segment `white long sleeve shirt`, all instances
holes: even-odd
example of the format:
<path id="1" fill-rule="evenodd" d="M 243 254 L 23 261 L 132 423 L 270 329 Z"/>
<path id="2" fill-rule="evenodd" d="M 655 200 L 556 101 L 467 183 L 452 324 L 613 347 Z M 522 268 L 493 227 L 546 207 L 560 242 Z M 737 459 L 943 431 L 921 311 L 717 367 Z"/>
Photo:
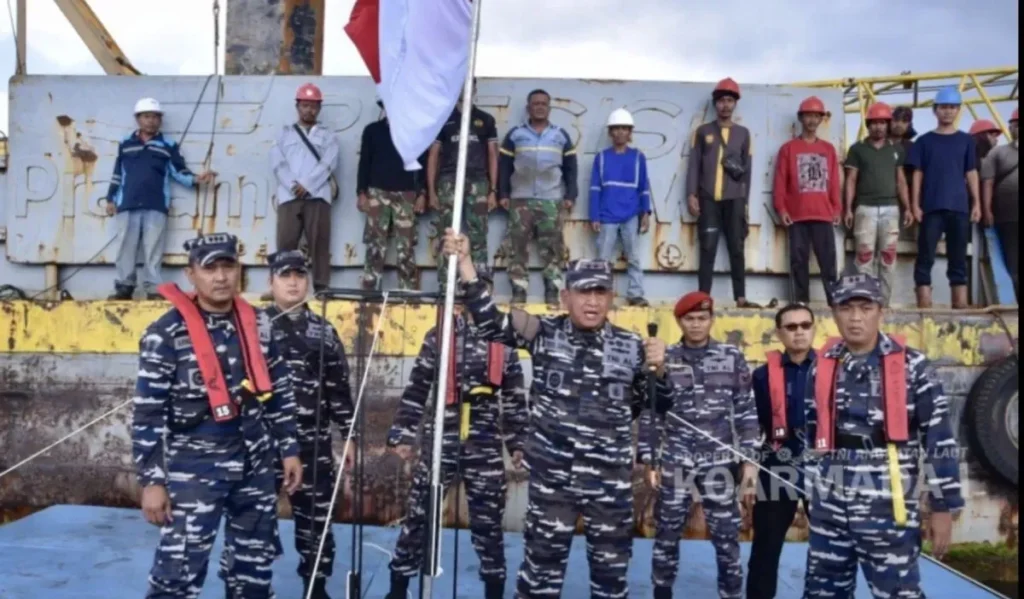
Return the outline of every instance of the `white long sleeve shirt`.
<path id="1" fill-rule="evenodd" d="M 292 189 L 296 182 L 309 192 L 311 198 L 319 198 L 329 203 L 332 201 L 329 177 L 338 167 L 340 148 L 336 136 L 326 127 L 317 123 L 305 134 L 322 158 L 318 161 L 291 125 L 284 126 L 270 151 L 270 165 L 278 184 L 277 193 L 279 205 L 296 199 Z"/>

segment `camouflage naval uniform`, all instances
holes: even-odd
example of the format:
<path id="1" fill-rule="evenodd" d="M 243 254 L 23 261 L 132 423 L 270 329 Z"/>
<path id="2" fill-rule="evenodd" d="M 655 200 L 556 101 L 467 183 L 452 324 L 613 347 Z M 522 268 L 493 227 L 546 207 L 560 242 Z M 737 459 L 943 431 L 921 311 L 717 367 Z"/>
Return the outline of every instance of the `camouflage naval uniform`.
<path id="1" fill-rule="evenodd" d="M 470 243 L 470 253 L 474 263 L 486 264 L 490 261 L 487 242 L 488 226 L 488 193 L 494 189 L 488 177 L 490 143 L 497 144 L 498 138 L 495 117 L 473 105 L 471 114 L 463 208 L 463 229 Z M 440 206 L 436 229 L 439 234 L 436 258 L 440 286 L 446 283 L 447 261 L 441 250 L 442 237 L 441 233 L 452 226 L 455 191 L 455 181 L 461 120 L 460 112 L 457 107 L 440 132 L 434 144 L 439 147 L 439 176 L 436 189 Z"/>
<path id="2" fill-rule="evenodd" d="M 516 309 L 507 314 L 499 311 L 484 283 L 469 283 L 467 306 L 483 337 L 532 354 L 531 423 L 525 454 L 530 473 L 529 500 L 524 534 L 525 554 L 517 582 L 517 598 L 558 597 L 563 586 L 565 569 L 578 515 L 582 512 L 587 540 L 591 579 L 591 597 L 598 599 L 623 599 L 627 597 L 626 573 L 632 551 L 632 422 L 649 404 L 644 352 L 641 336 L 608 323 L 594 332 L 575 328 L 568 316 L 538 317 Z M 566 283 L 573 290 L 612 289 L 611 267 L 607 262 L 580 260 L 569 264 Z M 677 387 L 664 377 L 658 381 L 658 411 L 663 413 L 673 402 Z"/>
<path id="3" fill-rule="evenodd" d="M 460 420 L 458 403 L 445 409 L 441 481 L 445 490 L 451 485 L 458 469 L 466 486 L 472 542 L 481 562 L 479 575 L 485 583 L 497 589 L 504 589 L 506 566 L 503 542 L 503 518 L 506 499 L 505 465 L 502 455 L 502 440 L 511 453 L 523 450 L 528 419 L 527 403 L 522 369 L 515 350 L 504 348 L 504 372 L 500 390 L 488 385 L 488 354 L 490 345 L 473 325 L 461 316 L 455 320 L 456 342 L 452 347 L 456 359 L 457 377 L 454 381 L 470 406 L 470 425 L 468 437 L 459 443 Z M 390 567 L 393 575 L 406 578 L 414 576 L 421 566 L 430 487 L 430 470 L 434 408 L 428 398 L 437 376 L 440 348 L 438 330 L 430 329 L 425 338 L 388 436 L 388 446 L 413 445 L 427 405 L 428 419 L 424 426 L 423 446 L 408 499 L 406 516 Z M 498 394 L 472 394 L 479 387 L 491 389 Z"/>
<path id="4" fill-rule="evenodd" d="M 809 513 L 810 538 L 804 597 L 853 597 L 859 562 L 874 598 L 923 599 L 918 564 L 922 544 L 919 482 L 925 482 L 932 512 L 954 512 L 964 508 L 959 475 L 958 447 L 951 425 L 948 399 L 929 360 L 920 352 L 906 346 L 907 404 L 910 441 L 898 444 L 908 522 L 902 527 L 895 523 L 884 429 L 881 368 L 883 356 L 899 350 L 898 341 L 881 333 L 877 347 L 867 355 L 854 356 L 842 342 L 821 354 L 837 360 L 835 390 L 835 435 L 837 451 L 823 454 L 809 449 L 803 454 L 809 466 L 808 476 L 816 480 Z M 862 275 L 841 278 L 833 299 L 838 306 L 856 297 L 881 303 L 885 302 L 880 283 L 874 277 Z M 813 390 L 820 359 L 812 369 L 807 387 L 808 439 L 816 439 L 817 413 Z M 846 448 L 855 439 L 863 449 Z M 926 471 L 922 474 L 919 463 L 923 453 Z"/>
<path id="5" fill-rule="evenodd" d="M 668 348 L 666 364 L 670 377 L 680 388 L 692 388 L 692 394 L 684 394 L 685 400 L 676 402 L 671 411 L 719 441 L 718 443 L 690 429 L 671 416 L 655 426 L 648 414 L 642 419 L 638 455 L 640 461 L 649 465 L 655 455 L 659 455 L 662 466 L 662 480 L 654 515 L 657 527 L 652 564 L 652 580 L 655 587 L 672 588 L 679 570 L 679 545 L 693 501 L 693 489 L 699 491 L 717 561 L 719 598 L 736 599 L 742 597 L 742 569 L 740 561 L 739 534 L 741 517 L 733 480 L 736 456 L 721 446 L 734 447 L 737 441 L 740 450 L 751 454 L 758 446 L 759 426 L 751 385 L 751 372 L 742 352 L 736 347 L 711 340 L 704 348 L 691 348 L 681 342 Z"/>
<path id="6" fill-rule="evenodd" d="M 173 308 L 148 327 L 140 341 L 140 367 L 134 400 L 132 435 L 133 454 L 140 486 L 160 485 L 166 487 L 171 502 L 172 520 L 162 526 L 160 542 L 150 574 L 147 599 L 196 599 L 200 595 L 207 572 L 209 555 L 224 514 L 228 581 L 236 596 L 248 599 L 270 599 L 275 543 L 277 497 L 274 470 L 278 458 L 298 456 L 294 399 L 286 365 L 272 338 L 270 320 L 257 311 L 260 342 L 273 384 L 273 395 L 266 403 L 250 398 L 239 406 L 239 416 L 222 424 L 212 420 L 208 397 L 182 314 Z M 238 332 L 231 314 L 202 313 L 232 398 L 244 396 L 240 386 L 246 375 Z M 237 259 L 237 238 L 218 233 L 185 244 L 192 262 L 202 265 L 221 259 Z"/>
<path id="7" fill-rule="evenodd" d="M 303 465 L 302 485 L 290 498 L 295 526 L 295 546 L 299 556 L 298 574 L 305 580 L 310 577 L 320 535 L 325 530 L 336 475 L 331 440 L 331 422 L 337 427 L 343 436 L 348 434 L 353 419 L 353 407 L 349 377 L 349 368 L 344 347 L 334 327 L 306 306 L 282 314 L 277 306 L 266 308 L 267 315 L 274 320 L 274 338 L 290 368 L 291 384 L 295 394 L 300 458 Z M 278 275 L 290 271 L 309 272 L 309 265 L 300 251 L 275 253 L 268 258 L 273 274 Z M 320 580 L 331 576 L 335 547 L 331 528 L 326 526 L 326 537 L 317 576 Z M 322 336 L 324 341 L 321 417 L 317 428 L 317 407 L 321 386 L 320 348 Z M 314 453 L 317 459 L 314 473 Z"/>

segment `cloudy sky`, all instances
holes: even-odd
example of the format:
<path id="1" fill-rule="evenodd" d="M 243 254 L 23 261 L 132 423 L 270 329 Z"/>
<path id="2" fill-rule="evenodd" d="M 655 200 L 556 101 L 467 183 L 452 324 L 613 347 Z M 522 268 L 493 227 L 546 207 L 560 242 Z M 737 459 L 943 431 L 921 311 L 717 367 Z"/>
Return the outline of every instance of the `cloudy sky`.
<path id="1" fill-rule="evenodd" d="M 483 10 L 478 72 L 481 76 L 529 76 L 620 79 L 715 80 L 728 74 L 742 81 L 772 83 L 857 76 L 891 75 L 906 70 L 924 72 L 1015 65 L 1019 58 L 1019 8 L 1016 0 L 982 0 L 975 4 L 951 0 L 734 0 L 725 3 L 676 0 L 486 0 Z M 137 69 L 149 74 L 207 74 L 214 70 L 212 0 L 89 0 L 92 7 Z M 27 61 L 30 74 L 103 74 L 100 68 L 51 0 L 29 0 Z M 365 74 L 365 68 L 342 29 L 355 0 L 328 0 L 324 75 Z M 8 14 L 0 14 L 0 62 L 4 87 L 15 68 L 15 46 Z M 7 122 L 7 93 L 0 100 L 0 127 Z"/>

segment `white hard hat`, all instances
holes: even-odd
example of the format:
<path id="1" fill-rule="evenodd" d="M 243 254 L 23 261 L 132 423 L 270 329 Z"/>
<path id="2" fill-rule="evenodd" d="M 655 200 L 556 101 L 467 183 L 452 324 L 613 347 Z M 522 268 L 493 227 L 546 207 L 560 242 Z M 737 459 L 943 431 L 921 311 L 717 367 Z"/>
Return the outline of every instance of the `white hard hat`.
<path id="1" fill-rule="evenodd" d="M 607 122 L 607 127 L 620 126 L 634 127 L 634 121 L 630 112 L 623 108 L 620 108 L 613 111 L 610 115 Z"/>
<path id="2" fill-rule="evenodd" d="M 162 110 L 160 104 L 156 99 L 147 97 L 141 99 L 136 102 L 134 110 L 134 114 L 137 115 L 141 113 L 150 112 L 162 114 Z"/>

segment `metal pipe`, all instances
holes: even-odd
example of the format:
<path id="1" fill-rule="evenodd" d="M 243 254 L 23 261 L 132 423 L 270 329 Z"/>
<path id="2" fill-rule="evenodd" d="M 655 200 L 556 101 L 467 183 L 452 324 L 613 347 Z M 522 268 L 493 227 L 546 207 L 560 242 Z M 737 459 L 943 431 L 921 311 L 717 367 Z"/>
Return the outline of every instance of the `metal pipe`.
<path id="1" fill-rule="evenodd" d="M 55 300 L 59 297 L 60 291 L 59 268 L 58 263 L 48 263 L 44 265 L 44 292 L 45 299 Z"/>
<path id="2" fill-rule="evenodd" d="M 439 372 L 437 390 L 435 397 L 435 413 L 433 433 L 433 449 L 431 473 L 431 513 L 429 517 L 432 523 L 428 551 L 424 564 L 427 576 L 423 577 L 420 592 L 420 597 L 431 597 L 434 579 L 440 575 L 441 507 L 443 491 L 441 476 L 443 430 L 448 386 L 454 382 L 449 380 L 448 366 L 453 348 L 451 342 L 454 316 L 453 312 L 457 270 L 457 255 L 447 256 L 448 264 L 441 335 L 441 348 L 438 365 Z M 467 71 L 462 94 L 460 133 L 451 227 L 459 234 L 463 209 L 472 102 L 473 81 L 475 70 L 477 44 L 482 0 L 474 0 Z"/>
<path id="3" fill-rule="evenodd" d="M 1008 127 L 996 109 L 993 103 L 982 85 L 979 81 L 976 75 L 971 74 L 971 78 L 978 93 L 981 99 L 988 108 L 993 118 L 1007 139 L 1012 140 Z"/>
<path id="4" fill-rule="evenodd" d="M 799 87 L 842 87 L 857 83 L 911 83 L 928 80 L 954 79 L 962 76 L 966 71 L 946 71 L 944 72 L 936 72 L 890 76 L 848 78 L 836 80 L 822 80 L 806 82 L 789 83 L 790 86 Z M 1005 77 L 1015 75 L 1019 72 L 1018 66 L 1008 66 L 968 71 L 979 76 L 996 76 Z"/>
<path id="5" fill-rule="evenodd" d="M 17 13 L 16 38 L 17 36 L 16 49 L 16 75 L 27 75 L 27 0 L 17 0 L 16 9 Z"/>

